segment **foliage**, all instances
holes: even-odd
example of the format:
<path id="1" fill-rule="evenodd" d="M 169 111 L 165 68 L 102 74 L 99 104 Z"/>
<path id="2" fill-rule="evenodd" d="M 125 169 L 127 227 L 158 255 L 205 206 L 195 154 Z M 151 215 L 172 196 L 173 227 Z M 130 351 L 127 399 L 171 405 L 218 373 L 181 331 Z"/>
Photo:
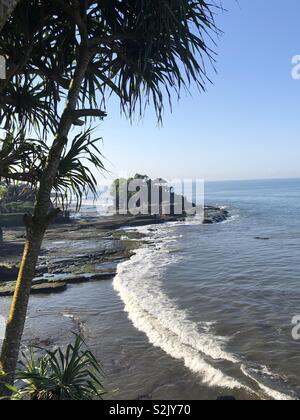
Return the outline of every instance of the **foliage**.
<path id="1" fill-rule="evenodd" d="M 43 165 L 46 159 L 46 151 L 47 147 L 44 142 L 31 138 L 27 138 L 23 129 L 19 131 L 11 132 L 5 132 L 2 139 L 0 137 L 0 181 L 8 179 L 14 181 L 21 181 L 28 182 L 32 184 L 36 184 L 38 180 L 38 176 Z"/>
<path id="2" fill-rule="evenodd" d="M 56 182 L 54 186 L 54 190 L 56 193 L 57 200 L 65 206 L 68 200 L 68 197 L 75 197 L 77 204 L 77 210 L 81 206 L 82 198 L 90 192 L 96 197 L 97 195 L 97 181 L 95 176 L 90 168 L 92 167 L 104 171 L 105 169 L 101 159 L 102 155 L 99 151 L 97 144 L 101 139 L 97 138 L 92 138 L 92 130 L 88 128 L 88 130 L 76 136 L 72 141 L 68 150 L 66 150 L 61 159 Z"/>
<path id="3" fill-rule="evenodd" d="M 92 130 L 88 129 L 74 137 L 66 147 L 62 155 L 53 191 L 56 197 L 55 201 L 65 208 L 71 199 L 75 199 L 78 208 L 81 204 L 83 196 L 90 192 L 96 196 L 97 194 L 97 180 L 91 169 L 93 167 L 104 171 L 104 166 L 101 159 L 102 155 L 98 148 L 99 138 L 92 138 Z M 8 179 L 15 182 L 26 181 L 35 188 L 38 184 L 39 178 L 45 167 L 50 150 L 49 146 L 42 140 L 31 139 L 25 138 L 24 132 L 20 132 L 15 138 L 8 132 L 4 139 L 0 139 L 0 146 L 2 145 L 0 153 L 0 181 Z M 24 187 L 24 184 L 19 184 L 14 188 Z M 0 194 L 1 199 L 1 191 L 6 191 L 1 189 Z"/>
<path id="4" fill-rule="evenodd" d="M 0 185 L 0 200 L 3 200 L 5 197 L 7 193 L 7 187 L 2 185 Z"/>
<path id="5" fill-rule="evenodd" d="M 53 352 L 47 351 L 45 355 L 37 359 L 32 349 L 29 356 L 23 353 L 23 361 L 22 363 L 23 369 L 17 372 L 17 380 L 23 381 L 18 394 L 20 399 L 43 400 L 86 400 L 101 399 L 105 393 L 101 380 L 103 374 L 100 366 L 93 354 L 87 349 L 82 338 L 77 335 L 74 345 L 69 344 L 64 354 L 61 348 Z"/>
<path id="6" fill-rule="evenodd" d="M 172 208 L 171 201 L 176 198 L 182 200 L 182 196 L 174 195 L 173 191 L 173 187 L 169 185 L 167 181 L 161 178 L 153 180 L 148 176 L 137 173 L 135 176 L 127 179 L 123 178 L 115 179 L 112 184 L 110 193 L 114 200 L 114 205 L 118 213 L 119 212 L 126 213 L 129 209 L 129 202 L 134 196 L 136 199 L 136 206 L 145 213 L 152 214 L 153 209 L 152 204 L 153 204 L 152 197 L 158 197 L 158 202 L 155 211 L 157 211 L 159 205 L 161 214 L 163 214 L 163 209 L 162 205 L 164 197 L 169 196 L 171 207 L 170 214 L 174 214 L 174 207 Z M 145 201 L 141 201 L 141 197 L 139 195 L 139 191 L 142 186 L 147 193 L 147 198 L 144 196 Z M 138 181 L 135 185 L 132 181 Z"/>
<path id="7" fill-rule="evenodd" d="M 115 198 L 115 197 L 119 195 L 120 189 L 124 189 L 128 191 L 128 186 L 129 182 L 133 180 L 133 178 L 127 178 L 129 179 L 123 178 L 118 178 L 113 181 L 110 192 L 111 196 Z"/>
<path id="8" fill-rule="evenodd" d="M 68 97 L 72 80 L 81 57 L 83 48 L 90 53 L 90 60 L 79 94 L 79 102 L 84 108 L 75 112 L 73 125 L 85 125 L 86 118 L 105 117 L 105 112 L 99 108 L 104 107 L 108 96 L 113 93 L 119 98 L 121 110 L 131 117 L 137 109 L 141 115 L 146 106 L 152 102 L 160 121 L 162 117 L 165 96 L 171 106 L 173 89 L 179 97 L 181 89 L 189 89 L 190 82 L 195 82 L 201 90 L 205 89 L 205 84 L 208 79 L 205 63 L 206 58 L 213 64 L 214 59 L 212 35 L 218 33 L 214 20 L 214 13 L 220 6 L 202 1 L 196 2 L 192 0 L 95 1 L 77 0 L 21 0 L 0 34 L 0 54 L 7 57 L 7 81 L 0 81 L 0 127 L 7 129 L 5 138 L 1 140 L 2 148 L 0 155 L 0 177 L 35 183 L 39 181 L 49 150 L 44 143 L 51 132 L 55 137 L 60 125 L 60 103 Z M 56 181 L 54 188 L 57 193 L 66 200 L 67 193 L 73 192 L 80 206 L 82 196 L 87 190 L 96 191 L 96 179 L 85 164 L 76 170 L 65 161 L 81 163 L 72 152 L 68 154 L 60 166 L 61 182 Z M 96 140 L 91 140 L 91 132 L 84 130 L 74 140 L 68 139 L 76 149 L 85 136 L 85 150 L 77 149 L 80 153 L 88 154 L 88 147 L 96 148 Z M 95 153 L 87 156 L 87 160 L 102 171 L 104 165 Z M 27 134 L 33 130 L 37 133 L 35 138 Z M 3 156 L 11 159 L 3 163 Z M 71 170 L 66 173 L 66 166 Z"/>
<path id="9" fill-rule="evenodd" d="M 9 56 L 9 69 L 11 66 L 10 61 L 19 64 L 11 82 L 4 87 L 2 119 L 10 127 L 14 118 L 18 123 L 35 122 L 40 127 L 56 130 L 57 106 L 60 99 L 65 96 L 78 54 L 79 38 L 91 48 L 93 55 L 81 92 L 81 104 L 85 101 L 92 107 L 97 107 L 105 102 L 106 94 L 114 93 L 118 95 L 122 110 L 131 116 L 137 107 L 141 113 L 147 103 L 152 102 L 159 117 L 162 118 L 164 92 L 171 101 L 171 90 L 175 89 L 179 95 L 182 88 L 189 88 L 189 84 L 193 81 L 203 90 L 207 79 L 207 73 L 204 60 L 214 61 L 212 34 L 218 32 L 214 22 L 214 13 L 219 7 L 213 2 L 186 0 L 100 1 L 70 0 L 22 0 L 0 36 L 0 54 Z M 24 54 L 30 57 L 24 64 Z"/>
<path id="10" fill-rule="evenodd" d="M 8 389 L 15 395 L 17 395 L 18 392 L 16 388 L 9 385 L 5 383 L 5 373 L 0 368 L 0 384 L 4 384 L 4 386 Z M 0 397 L 0 401 L 2 399 L 4 399 Z"/>
<path id="11" fill-rule="evenodd" d="M 106 105 L 108 97 L 113 94 L 119 101 L 121 110 L 130 118 L 136 113 L 142 116 L 146 107 L 152 104 L 161 123 L 166 100 L 171 105 L 174 98 L 179 98 L 182 91 L 189 91 L 192 82 L 203 91 L 208 80 L 207 63 L 214 64 L 213 39 L 218 32 L 214 22 L 214 13 L 220 8 L 214 2 L 186 0 L 21 0 L 0 34 L 0 55 L 7 57 L 7 79 L 0 82 L 0 129 L 6 130 L 0 142 L 0 180 L 31 183 L 37 191 L 33 215 L 24 218 L 28 234 L 26 251 L 23 255 L 17 290 L 10 314 L 10 322 L 7 326 L 5 345 L 1 353 L 1 363 L 12 384 L 22 335 L 31 283 L 43 237 L 48 226 L 57 216 L 59 208 L 49 212 L 52 191 L 65 202 L 70 193 L 75 196 L 80 206 L 82 195 L 89 190 L 96 193 L 96 178 L 90 168 L 92 164 L 103 171 L 102 157 L 99 151 L 100 144 L 87 128 L 91 126 L 95 118 L 103 119 L 106 115 Z M 46 362 L 31 365 L 34 376 L 50 366 L 49 371 L 56 394 L 48 394 L 54 397 L 65 396 L 66 391 L 59 388 L 54 376 L 63 373 L 63 366 L 58 365 L 62 355 L 58 352 L 47 356 Z M 43 397 L 43 390 L 35 389 L 36 384 L 31 389 L 34 397 Z M 86 387 L 84 397 L 90 397 Z M 4 394 L 3 388 L 0 384 L 0 394 Z"/>
<path id="12" fill-rule="evenodd" d="M 34 191 L 31 187 L 26 184 L 22 183 L 16 184 L 5 184 L 5 183 L 1 186 L 0 184 L 0 213 L 21 213 L 23 214 L 32 212 L 34 205 L 35 195 Z"/>

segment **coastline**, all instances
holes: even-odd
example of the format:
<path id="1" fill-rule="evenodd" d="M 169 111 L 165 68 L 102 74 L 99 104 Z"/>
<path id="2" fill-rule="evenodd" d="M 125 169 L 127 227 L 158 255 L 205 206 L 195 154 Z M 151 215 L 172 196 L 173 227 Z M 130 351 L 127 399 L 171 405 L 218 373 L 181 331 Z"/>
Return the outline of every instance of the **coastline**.
<path id="1" fill-rule="evenodd" d="M 216 217 L 229 222 L 201 228 L 199 220 L 153 220 L 138 218 L 85 218 L 67 225 L 52 226 L 44 243 L 39 265 L 39 279 L 48 267 L 51 276 L 61 276 L 68 285 L 65 293 L 32 296 L 23 343 L 24 348 L 31 345 L 51 349 L 69 344 L 73 331 L 82 335 L 107 372 L 106 389 L 117 390 L 108 399 L 145 399 L 168 398 L 215 399 L 225 394 L 233 395 L 238 399 L 289 399 L 292 394 L 286 386 L 277 368 L 262 360 L 250 356 L 247 363 L 239 356 L 249 344 L 248 336 L 241 323 L 237 331 L 235 322 L 231 328 L 231 312 L 223 309 L 219 291 L 224 302 L 232 302 L 231 277 L 218 279 L 219 267 L 234 268 L 229 244 L 236 244 L 231 238 L 237 238 L 235 255 L 238 261 L 241 244 L 252 242 L 254 251 L 269 249 L 275 239 L 264 227 L 250 223 L 254 220 L 249 218 L 249 228 L 254 225 L 254 230 L 245 236 L 244 219 L 236 217 L 234 205 L 229 204 L 230 215 L 221 207 L 216 208 L 210 207 L 205 224 L 216 223 Z M 21 244 L 24 239 L 20 230 L 7 232 Z M 10 297 L 2 299 L 4 315 L 9 312 Z M 254 239 L 259 235 L 271 237 L 268 242 Z M 221 322 L 215 323 L 217 312 L 222 313 Z M 101 274 L 107 277 L 101 281 L 95 277 Z M 223 249 L 224 258 L 220 258 L 219 249 Z M 182 390 L 181 382 L 185 384 L 186 392 Z M 232 355 L 237 355 L 237 360 L 231 359 Z M 251 275 L 246 284 L 250 286 Z M 221 202 L 227 203 L 226 196 Z M 247 303 L 247 294 L 243 297 Z M 218 305 L 214 304 L 216 296 Z"/>
<path id="2" fill-rule="evenodd" d="M 36 274 L 31 291 L 32 294 L 44 294 L 64 292 L 70 285 L 93 281 L 112 280 L 116 274 L 117 265 L 121 262 L 129 259 L 140 245 L 140 241 L 144 239 L 145 234 L 137 232 L 127 232 L 127 228 L 139 227 L 184 221 L 186 217 L 168 216 L 117 216 L 95 218 L 83 217 L 78 221 L 74 220 L 70 223 L 53 225 L 46 234 Z M 7 228 L 4 233 L 4 241 L 0 248 L 0 297 L 12 296 L 18 271 L 18 265 L 22 255 L 25 231 L 22 227 Z M 204 224 L 218 223 L 226 220 L 230 214 L 221 207 L 206 206 Z"/>
<path id="3" fill-rule="evenodd" d="M 125 398 L 142 399 L 146 397 L 153 398 L 156 391 L 155 379 L 148 392 L 147 387 L 142 386 L 144 376 L 137 379 L 142 371 L 138 364 L 124 360 L 124 337 L 131 337 L 126 345 L 126 359 L 138 349 L 147 348 L 155 360 L 162 358 L 171 367 L 175 360 L 166 353 L 148 342 L 148 337 L 135 327 L 127 313 L 122 298 L 116 289 L 117 275 L 128 263 L 133 277 L 142 274 L 139 268 L 135 268 L 135 257 L 139 258 L 139 252 L 163 246 L 160 236 L 162 232 L 166 232 L 179 226 L 199 224 L 199 220 L 180 218 L 155 218 L 156 223 L 148 218 L 125 218 L 113 217 L 115 218 L 96 219 L 86 218 L 70 224 L 53 226 L 48 232 L 43 246 L 35 282 L 39 282 L 42 276 L 54 276 L 53 280 L 59 278 L 66 284 L 65 293 L 52 294 L 48 290 L 35 292 L 30 301 L 27 325 L 24 333 L 23 348 L 34 346 L 51 350 L 57 346 L 63 346 L 70 342 L 72 331 L 82 336 L 98 358 L 102 361 L 108 376 L 105 382 L 107 389 L 118 389 L 117 393 L 107 398 Z M 15 245 L 15 253 L 1 254 L 1 264 L 5 261 L 12 263 L 17 262 L 17 253 L 24 240 L 24 231 L 16 229 L 5 232 L 5 239 L 9 237 Z M 206 224 L 224 221 L 230 215 L 222 208 L 209 207 L 206 211 Z M 128 378 L 126 373 L 118 379 L 118 372 L 129 364 L 133 365 L 135 372 Z M 1 297 L 3 314 L 8 314 L 11 297 Z M 127 392 L 123 380 L 131 383 Z M 172 253 L 167 258 L 171 264 Z M 206 389 L 204 385 L 202 392 L 205 396 Z M 118 342 L 122 342 L 122 348 L 118 347 Z M 151 263 L 156 264 L 156 256 Z M 13 251 L 13 244 L 9 250 Z"/>

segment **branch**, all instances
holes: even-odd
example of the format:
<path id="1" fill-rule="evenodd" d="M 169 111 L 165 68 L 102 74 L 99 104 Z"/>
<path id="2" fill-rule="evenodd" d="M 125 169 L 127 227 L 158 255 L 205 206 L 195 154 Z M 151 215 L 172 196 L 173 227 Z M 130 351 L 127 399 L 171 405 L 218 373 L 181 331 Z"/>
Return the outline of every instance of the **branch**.
<path id="1" fill-rule="evenodd" d="M 82 126 L 86 123 L 80 119 L 83 118 L 94 117 L 103 119 L 104 118 L 108 115 L 104 112 L 100 110 L 91 109 L 87 109 L 85 110 L 76 110 L 72 112 L 73 118 L 74 118 L 73 123 L 73 125 L 78 126 Z"/>
<path id="2" fill-rule="evenodd" d="M 85 21 L 82 17 L 79 9 L 80 5 L 76 0 L 74 1 L 78 4 L 72 6 L 67 4 L 66 4 L 64 0 L 51 0 L 55 3 L 69 16 L 78 27 L 79 32 L 81 37 L 81 44 L 85 46 L 87 45 L 88 39 L 88 33 L 87 26 Z M 87 11 L 87 9 L 85 9 L 85 14 Z"/>
<path id="3" fill-rule="evenodd" d="M 82 118 L 93 117 L 97 117 L 102 119 L 106 117 L 107 115 L 107 113 L 103 111 L 94 109 L 86 109 L 82 110 L 75 110 L 73 113 L 74 117 L 78 119 Z"/>
<path id="4" fill-rule="evenodd" d="M 77 119 L 73 121 L 73 125 L 75 126 L 79 126 L 81 127 L 85 125 L 85 122 L 79 119 Z"/>

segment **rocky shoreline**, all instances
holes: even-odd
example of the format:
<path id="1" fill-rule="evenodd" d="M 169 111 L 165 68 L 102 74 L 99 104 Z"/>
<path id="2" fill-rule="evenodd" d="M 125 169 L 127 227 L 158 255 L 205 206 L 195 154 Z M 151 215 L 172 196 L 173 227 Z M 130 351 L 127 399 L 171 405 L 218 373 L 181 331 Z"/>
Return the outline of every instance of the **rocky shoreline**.
<path id="1" fill-rule="evenodd" d="M 40 257 L 36 275 L 31 290 L 31 294 L 40 294 L 59 293 L 65 291 L 69 286 L 85 282 L 110 280 L 114 278 L 118 264 L 131 257 L 140 245 L 140 241 L 145 239 L 145 235 L 133 230 L 128 231 L 124 228 L 159 224 L 178 221 L 185 219 L 172 216 L 113 216 L 98 218 L 86 218 L 66 224 L 55 225 L 47 232 Z M 18 266 L 22 253 L 25 233 L 23 228 L 15 228 L 4 232 L 4 242 L 0 246 L 0 297 L 13 295 L 15 287 L 15 281 L 18 271 Z M 225 209 L 210 206 L 205 208 L 205 217 L 204 224 L 220 223 L 226 220 L 229 215 Z"/>

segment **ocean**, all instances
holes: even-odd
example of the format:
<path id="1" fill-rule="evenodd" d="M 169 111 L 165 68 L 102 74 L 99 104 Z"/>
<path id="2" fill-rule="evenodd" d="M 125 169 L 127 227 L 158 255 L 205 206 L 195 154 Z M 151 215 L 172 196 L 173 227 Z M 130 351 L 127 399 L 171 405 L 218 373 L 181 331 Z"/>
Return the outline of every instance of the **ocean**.
<path id="1" fill-rule="evenodd" d="M 154 246 L 142 248 L 133 259 L 119 267 L 119 273 L 114 283 L 115 290 L 119 293 L 129 317 L 136 328 L 145 334 L 150 342 L 174 359 L 179 360 L 194 377 L 185 383 L 180 376 L 170 387 L 179 389 L 170 397 L 181 397 L 180 385 L 185 388 L 184 396 L 214 398 L 224 392 L 242 398 L 269 398 L 284 399 L 290 397 L 296 398 L 299 394 L 300 360 L 300 343 L 292 338 L 292 318 L 299 314 L 300 290 L 299 278 L 300 270 L 300 222 L 298 218 L 300 201 L 300 180 L 281 180 L 277 181 L 257 181 L 206 183 L 205 203 L 226 206 L 232 216 L 224 223 L 208 226 L 198 224 L 193 220 L 161 227 L 149 236 Z M 206 391 L 196 390 L 199 383 L 207 387 Z"/>
<path id="2" fill-rule="evenodd" d="M 206 183 L 205 203 L 227 207 L 231 217 L 223 224 L 203 225 L 192 219 L 182 222 L 139 228 L 147 236 L 143 245 L 131 259 L 118 265 L 118 273 L 113 282 L 87 283 L 70 288 L 63 294 L 52 296 L 32 296 L 25 333 L 25 337 L 54 337 L 57 344 L 64 344 L 73 321 L 80 320 L 90 346 L 101 362 L 106 373 L 105 384 L 110 391 L 108 399 L 212 399 L 230 395 L 240 399 L 298 399 L 300 395 L 300 343 L 292 334 L 292 319 L 300 313 L 300 180 L 273 180 L 269 181 L 253 181 Z M 8 310 L 9 300 L 4 300 L 4 307 Z"/>

